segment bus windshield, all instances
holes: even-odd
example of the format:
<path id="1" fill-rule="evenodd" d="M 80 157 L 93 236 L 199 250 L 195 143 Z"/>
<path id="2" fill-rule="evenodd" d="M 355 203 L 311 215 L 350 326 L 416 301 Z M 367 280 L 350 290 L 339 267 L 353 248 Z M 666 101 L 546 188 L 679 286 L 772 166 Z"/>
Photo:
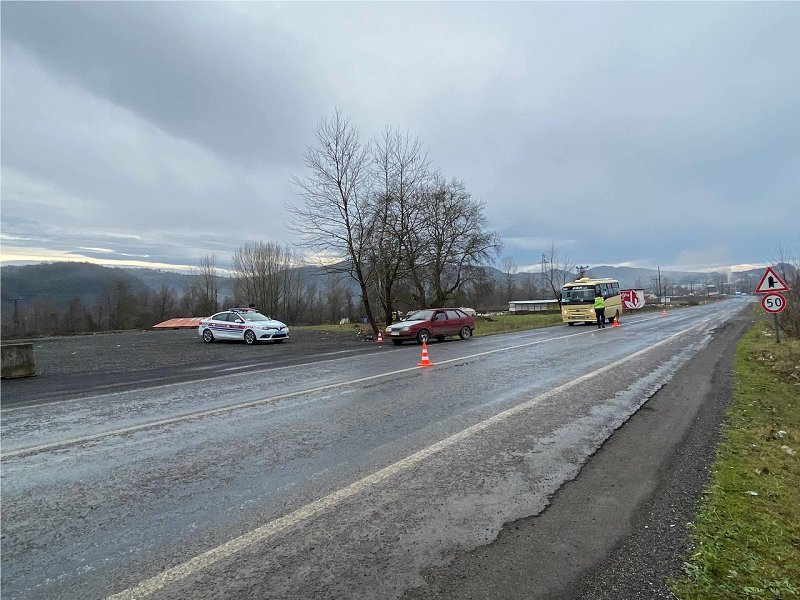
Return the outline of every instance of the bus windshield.
<path id="1" fill-rule="evenodd" d="M 562 304 L 591 303 L 595 297 L 595 286 L 579 286 L 566 288 L 562 288 Z"/>

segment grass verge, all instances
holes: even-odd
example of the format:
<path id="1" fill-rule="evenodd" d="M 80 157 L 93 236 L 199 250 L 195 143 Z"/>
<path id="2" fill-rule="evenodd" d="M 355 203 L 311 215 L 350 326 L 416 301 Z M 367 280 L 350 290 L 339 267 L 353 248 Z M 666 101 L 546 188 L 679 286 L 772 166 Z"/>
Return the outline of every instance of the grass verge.
<path id="1" fill-rule="evenodd" d="M 504 314 L 488 317 L 476 316 L 475 336 L 488 335 L 533 329 L 561 324 L 561 315 L 557 313 L 547 313 L 543 314 L 528 314 L 522 315 Z M 354 333 L 360 330 L 364 334 L 371 334 L 371 330 L 368 325 L 358 324 L 340 325 L 293 326 L 292 329 L 312 330 L 317 331 Z"/>
<path id="2" fill-rule="evenodd" d="M 670 588 L 678 599 L 800 599 L 800 340 L 784 340 L 777 345 L 770 324 L 763 320 L 752 327 L 737 346 L 734 367 L 734 394 L 722 432 L 723 440 L 718 448 L 711 481 L 704 494 L 691 536 L 692 554 L 685 563 L 682 577 L 670 582 Z"/>

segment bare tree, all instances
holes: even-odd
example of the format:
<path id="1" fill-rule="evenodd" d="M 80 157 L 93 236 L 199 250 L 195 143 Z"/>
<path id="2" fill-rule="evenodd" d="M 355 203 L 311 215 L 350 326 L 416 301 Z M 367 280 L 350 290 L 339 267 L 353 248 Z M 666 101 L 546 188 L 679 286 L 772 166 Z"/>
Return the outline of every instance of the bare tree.
<path id="1" fill-rule="evenodd" d="M 280 315 L 291 322 L 297 320 L 299 308 L 302 302 L 302 277 L 299 269 L 300 261 L 293 250 L 274 242 L 257 242 L 249 241 L 238 248 L 233 255 L 234 287 L 236 297 L 246 304 L 253 304 L 260 310 L 269 315 Z"/>
<path id="2" fill-rule="evenodd" d="M 173 289 L 162 283 L 162 284 L 157 294 L 156 305 L 157 317 L 160 323 L 173 315 L 177 301 L 176 295 Z"/>
<path id="3" fill-rule="evenodd" d="M 786 282 L 788 276 L 786 268 L 792 266 L 792 257 L 788 246 L 784 245 L 781 241 L 776 245 L 776 249 L 771 258 L 771 262 L 785 282 Z"/>
<path id="4" fill-rule="evenodd" d="M 411 279 L 416 291 L 417 299 L 421 305 L 443 306 L 460 287 L 477 276 L 478 271 L 472 267 L 490 262 L 492 258 L 501 248 L 501 243 L 495 231 L 487 230 L 483 204 L 472 199 L 463 182 L 455 179 L 448 181 L 437 176 L 424 196 L 420 206 L 419 218 L 412 226 L 409 238 L 409 262 Z"/>
<path id="5" fill-rule="evenodd" d="M 726 293 L 725 289 L 728 282 L 729 274 L 727 270 L 722 270 L 720 271 L 713 272 L 710 274 L 710 278 L 718 294 L 722 295 Z M 666 289 L 666 277 L 664 283 L 662 289 Z"/>
<path id="6" fill-rule="evenodd" d="M 531 300 L 536 299 L 537 292 L 535 284 L 534 279 L 533 273 L 527 272 L 524 279 L 523 288 L 523 295 L 525 299 Z"/>
<path id="7" fill-rule="evenodd" d="M 518 270 L 517 264 L 512 257 L 505 256 L 501 261 L 501 270 L 503 271 L 505 278 L 506 301 L 511 302 L 514 290 L 514 278 Z"/>
<path id="8" fill-rule="evenodd" d="M 211 314 L 218 311 L 218 294 L 219 278 L 217 270 L 215 254 L 212 253 L 201 258 L 199 272 L 195 272 L 198 294 L 198 304 L 196 308 L 200 313 L 207 314 Z"/>
<path id="9" fill-rule="evenodd" d="M 783 293 L 786 300 L 786 308 L 777 316 L 781 328 L 788 335 L 795 338 L 800 338 L 800 254 L 792 254 L 788 247 L 779 242 L 772 260 L 780 275 L 789 288 L 788 292 Z"/>
<path id="10" fill-rule="evenodd" d="M 300 235 L 304 246 L 335 262 L 326 264 L 329 272 L 344 272 L 353 278 L 359 286 L 364 310 L 375 334 L 378 330 L 371 308 L 369 290 L 371 279 L 368 260 L 369 245 L 373 234 L 370 210 L 370 149 L 362 144 L 355 126 L 336 109 L 330 118 L 324 119 L 315 129 L 316 145 L 307 149 L 305 159 L 309 174 L 305 177 L 296 177 L 292 180 L 305 201 L 303 206 L 292 206 L 288 209 L 293 215 L 290 228 Z"/>
<path id="11" fill-rule="evenodd" d="M 550 245 L 543 255 L 542 262 L 542 268 L 544 281 L 546 285 L 552 293 L 554 298 L 558 300 L 561 307 L 561 289 L 566 282 L 569 275 L 573 268 L 569 257 L 565 254 L 551 241 Z"/>
<path id="12" fill-rule="evenodd" d="M 425 186 L 430 178 L 427 155 L 420 140 L 387 128 L 381 137 L 372 143 L 374 187 L 373 203 L 371 210 L 373 235 L 368 246 L 376 294 L 384 314 L 386 325 L 392 322 L 395 298 L 395 285 L 409 273 L 410 266 L 407 257 L 411 228 L 420 209 L 420 200 Z"/>

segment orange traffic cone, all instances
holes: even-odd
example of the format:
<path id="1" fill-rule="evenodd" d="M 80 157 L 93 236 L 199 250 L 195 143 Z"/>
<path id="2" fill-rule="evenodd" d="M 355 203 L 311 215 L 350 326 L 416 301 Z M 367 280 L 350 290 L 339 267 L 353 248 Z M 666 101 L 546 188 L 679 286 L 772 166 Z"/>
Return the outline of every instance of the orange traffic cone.
<path id="1" fill-rule="evenodd" d="M 428 355 L 427 344 L 423 341 L 422 348 L 422 354 L 421 359 L 417 366 L 422 367 L 431 366 L 434 364 L 430 360 Z"/>
<path id="2" fill-rule="evenodd" d="M 612 327 L 620 327 L 617 317 L 615 315 L 613 322 Z"/>
<path id="3" fill-rule="evenodd" d="M 378 345 L 382 345 L 383 344 L 383 340 L 381 332 L 379 330 L 377 337 L 376 342 Z"/>

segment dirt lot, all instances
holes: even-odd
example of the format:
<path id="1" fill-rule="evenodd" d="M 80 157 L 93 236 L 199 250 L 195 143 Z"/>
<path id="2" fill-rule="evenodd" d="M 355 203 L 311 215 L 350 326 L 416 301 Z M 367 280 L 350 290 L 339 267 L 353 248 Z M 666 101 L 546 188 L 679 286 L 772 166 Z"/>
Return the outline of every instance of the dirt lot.
<path id="1" fill-rule="evenodd" d="M 24 341 L 33 343 L 37 370 L 37 377 L 2 381 L 2 405 L 48 401 L 85 394 L 118 391 L 141 385 L 156 385 L 212 376 L 222 368 L 241 367 L 241 371 L 253 370 L 270 366 L 283 366 L 355 353 L 380 350 L 374 342 L 357 336 L 355 332 L 335 333 L 305 329 L 291 331 L 290 339 L 281 343 L 265 343 L 249 346 L 240 342 L 203 343 L 196 329 L 183 330 L 146 331 L 43 338 Z"/>

